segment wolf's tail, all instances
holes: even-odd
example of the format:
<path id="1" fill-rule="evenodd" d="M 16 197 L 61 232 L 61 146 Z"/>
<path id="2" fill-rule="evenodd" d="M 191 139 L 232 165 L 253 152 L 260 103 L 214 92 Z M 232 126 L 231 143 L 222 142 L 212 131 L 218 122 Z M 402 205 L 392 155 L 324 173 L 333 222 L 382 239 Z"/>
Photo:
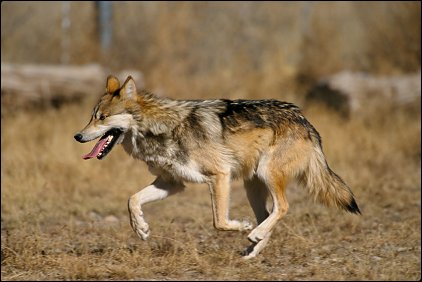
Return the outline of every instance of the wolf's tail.
<path id="1" fill-rule="evenodd" d="M 328 206 L 335 206 L 351 213 L 361 214 L 352 192 L 350 189 L 340 177 L 329 168 L 322 150 L 321 141 L 318 133 L 315 131 L 311 135 L 311 139 L 313 139 L 314 147 L 308 166 L 300 177 L 300 182 L 309 189 L 314 198 Z"/>

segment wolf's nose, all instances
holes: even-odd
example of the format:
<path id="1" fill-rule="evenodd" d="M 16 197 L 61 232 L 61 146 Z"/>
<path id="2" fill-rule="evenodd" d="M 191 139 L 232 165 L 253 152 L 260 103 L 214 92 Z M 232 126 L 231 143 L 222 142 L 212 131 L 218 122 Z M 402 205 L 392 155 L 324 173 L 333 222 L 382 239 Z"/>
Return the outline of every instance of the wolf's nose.
<path id="1" fill-rule="evenodd" d="M 74 135 L 75 140 L 79 142 L 81 142 L 83 137 L 82 134 L 78 133 Z"/>

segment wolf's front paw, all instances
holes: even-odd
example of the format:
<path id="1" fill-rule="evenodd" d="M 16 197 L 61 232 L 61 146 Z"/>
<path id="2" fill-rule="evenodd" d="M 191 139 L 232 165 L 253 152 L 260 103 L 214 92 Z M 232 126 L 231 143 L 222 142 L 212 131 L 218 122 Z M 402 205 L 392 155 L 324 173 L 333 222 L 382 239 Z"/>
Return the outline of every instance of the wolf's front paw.
<path id="1" fill-rule="evenodd" d="M 131 213 L 130 216 L 130 223 L 132 228 L 135 232 L 141 239 L 146 240 L 149 236 L 150 235 L 149 226 L 141 216 L 136 216 L 136 214 L 135 213 Z"/>
<path id="2" fill-rule="evenodd" d="M 149 237 L 150 233 L 149 226 L 145 221 L 133 221 L 132 223 L 132 227 L 135 232 L 141 239 L 145 240 Z"/>
<path id="3" fill-rule="evenodd" d="M 146 224 L 146 228 L 141 228 L 143 229 L 139 228 L 135 229 L 136 234 L 143 240 L 145 240 L 149 237 L 150 233 L 149 226 L 148 228 L 148 224 Z"/>

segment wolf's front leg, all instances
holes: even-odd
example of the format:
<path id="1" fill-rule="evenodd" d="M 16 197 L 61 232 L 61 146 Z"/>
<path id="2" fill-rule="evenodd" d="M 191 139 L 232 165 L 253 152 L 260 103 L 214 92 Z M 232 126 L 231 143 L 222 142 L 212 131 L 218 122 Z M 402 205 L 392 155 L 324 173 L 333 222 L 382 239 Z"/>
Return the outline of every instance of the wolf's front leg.
<path id="1" fill-rule="evenodd" d="M 183 183 L 173 180 L 165 179 L 160 177 L 156 177 L 158 178 L 150 185 L 146 187 L 139 192 L 133 195 L 129 199 L 128 204 L 128 208 L 130 216 L 130 223 L 133 229 L 141 239 L 146 240 L 150 233 L 149 226 L 145 220 L 143 214 L 142 209 L 142 205 L 151 202 L 163 199 L 178 192 L 183 190 L 184 186 Z"/>
<path id="2" fill-rule="evenodd" d="M 223 230 L 234 230 L 239 231 L 248 230 L 252 229 L 252 224 L 247 221 L 230 220 L 229 217 L 230 193 L 230 174 L 221 173 L 215 176 L 213 180 L 209 184 L 211 196 L 213 212 L 214 226 L 216 229 Z"/>

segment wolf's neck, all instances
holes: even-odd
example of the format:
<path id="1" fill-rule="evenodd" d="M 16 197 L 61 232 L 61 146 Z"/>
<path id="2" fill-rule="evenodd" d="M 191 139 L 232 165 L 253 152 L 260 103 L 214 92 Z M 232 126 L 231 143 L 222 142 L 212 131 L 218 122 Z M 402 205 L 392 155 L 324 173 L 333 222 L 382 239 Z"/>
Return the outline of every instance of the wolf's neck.
<path id="1" fill-rule="evenodd" d="M 181 100 L 175 100 L 167 98 L 161 98 L 147 92 L 143 92 L 139 97 L 137 103 L 140 107 L 139 112 L 140 112 L 139 119 L 141 128 L 149 131 L 155 135 L 169 133 L 178 125 L 182 122 L 185 117 L 189 114 L 191 107 L 188 102 Z"/>

